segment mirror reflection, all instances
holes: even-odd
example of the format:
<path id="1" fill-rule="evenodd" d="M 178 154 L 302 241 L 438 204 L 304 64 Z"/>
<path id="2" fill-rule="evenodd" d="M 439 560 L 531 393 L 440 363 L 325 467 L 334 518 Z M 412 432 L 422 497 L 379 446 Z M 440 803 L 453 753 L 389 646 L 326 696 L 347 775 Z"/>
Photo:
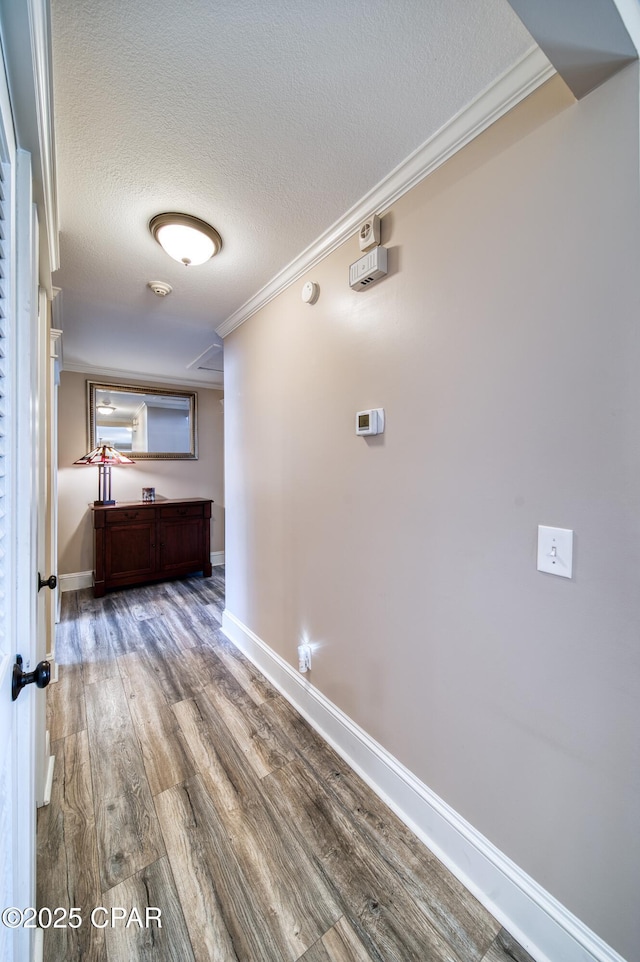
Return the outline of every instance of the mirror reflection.
<path id="1" fill-rule="evenodd" d="M 110 443 L 118 450 L 134 458 L 197 458 L 196 431 L 196 394 L 191 392 L 183 392 L 138 386 L 110 385 L 87 382 L 89 397 L 89 440 L 91 448 L 102 442 Z"/>

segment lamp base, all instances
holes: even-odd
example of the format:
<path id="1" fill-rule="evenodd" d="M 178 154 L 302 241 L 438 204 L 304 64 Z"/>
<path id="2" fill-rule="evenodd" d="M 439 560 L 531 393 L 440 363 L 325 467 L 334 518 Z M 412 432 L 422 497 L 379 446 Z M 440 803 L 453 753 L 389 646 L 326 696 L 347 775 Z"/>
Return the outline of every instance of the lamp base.
<path id="1" fill-rule="evenodd" d="M 104 506 L 115 505 L 117 501 L 113 500 L 95 500 L 94 502 L 94 506 Z"/>

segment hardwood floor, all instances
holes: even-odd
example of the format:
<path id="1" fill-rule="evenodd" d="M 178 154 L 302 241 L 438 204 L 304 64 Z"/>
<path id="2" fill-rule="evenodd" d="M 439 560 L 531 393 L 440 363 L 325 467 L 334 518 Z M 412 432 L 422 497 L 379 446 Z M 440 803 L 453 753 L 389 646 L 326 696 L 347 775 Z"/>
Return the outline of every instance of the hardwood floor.
<path id="1" fill-rule="evenodd" d="M 45 962 L 147 962 L 487 962 L 533 962 L 527 954 L 305 722 L 223 635 L 219 628 L 224 601 L 224 568 L 215 568 L 211 579 L 193 578 L 116 592 L 96 600 L 88 590 L 63 594 L 63 619 L 56 639 L 61 680 L 48 689 L 47 708 L 56 761 L 51 804 L 38 813 L 38 906 L 75 908 L 80 926 L 45 930 Z M 162 927 L 154 920 L 160 909 Z"/>

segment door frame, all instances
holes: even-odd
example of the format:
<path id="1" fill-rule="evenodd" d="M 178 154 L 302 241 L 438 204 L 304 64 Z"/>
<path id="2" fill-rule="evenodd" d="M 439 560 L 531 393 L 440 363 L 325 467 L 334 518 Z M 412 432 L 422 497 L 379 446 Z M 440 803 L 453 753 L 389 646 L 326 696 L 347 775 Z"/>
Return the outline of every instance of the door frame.
<path id="1" fill-rule="evenodd" d="M 2 54 L 0 50 L 0 114 L 7 171 L 4 226 L 6 258 L 4 276 L 6 307 L 4 347 L 5 399 L 3 425 L 6 464 L 4 482 L 6 511 L 2 520 L 4 563 L 3 594 L 1 615 L 4 639 L 0 683 L 4 741 L 1 752 L 5 825 L 2 831 L 6 846 L 0 883 L 2 907 L 23 909 L 35 903 L 36 819 L 35 792 L 35 749 L 34 734 L 36 698 L 30 687 L 15 703 L 11 697 L 12 668 L 17 654 L 23 655 L 24 670 L 35 668 L 36 598 L 34 573 L 36 535 L 33 499 L 35 368 L 37 341 L 37 221 L 32 201 L 31 155 L 16 146 L 14 123 Z M 33 958 L 36 942 L 34 930 L 4 928 L 0 940 L 3 962 L 26 962 Z"/>
<path id="2" fill-rule="evenodd" d="M 6 790 L 4 811 L 11 827 L 3 836 L 5 852 L 0 852 L 0 900 L 23 909 L 35 903 L 36 808 L 35 731 L 37 703 L 41 720 L 44 694 L 32 685 L 25 689 L 15 703 L 11 701 L 11 673 L 16 653 L 23 654 L 25 670 L 35 667 L 37 620 L 37 505 L 34 475 L 37 432 L 38 283 L 51 298 L 51 274 L 59 265 L 54 136 L 53 132 L 49 0 L 17 0 L 0 4 L 0 101 L 3 123 L 10 141 L 13 187 L 7 203 L 12 262 L 4 282 L 12 301 L 7 307 L 7 347 L 8 391 L 4 407 L 9 467 L 4 482 L 8 497 L 5 554 L 5 597 L 0 599 L 0 617 L 6 638 L 0 654 L 0 693 L 3 723 L 12 733 L 5 743 L 12 746 L 8 779 L 0 788 L 0 795 Z M 41 957 L 42 945 L 37 930 L 9 929 L 0 930 L 0 962 L 28 962 Z M 6 752 L 0 752 L 0 759 L 9 757 Z"/>

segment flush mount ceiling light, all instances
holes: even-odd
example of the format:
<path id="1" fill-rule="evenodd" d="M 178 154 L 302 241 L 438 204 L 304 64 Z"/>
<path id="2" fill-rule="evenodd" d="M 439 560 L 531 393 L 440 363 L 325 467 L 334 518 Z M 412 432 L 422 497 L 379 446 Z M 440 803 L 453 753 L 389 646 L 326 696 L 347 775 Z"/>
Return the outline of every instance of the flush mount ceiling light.
<path id="1" fill-rule="evenodd" d="M 186 266 L 202 264 L 219 252 L 222 246 L 221 237 L 211 225 L 191 215 L 173 212 L 166 212 L 154 216 L 149 223 L 149 228 L 154 238 L 172 258 Z"/>
<path id="2" fill-rule="evenodd" d="M 117 409 L 113 406 L 107 397 L 104 402 L 97 405 L 97 410 L 99 414 L 106 415 L 110 415 Z"/>

